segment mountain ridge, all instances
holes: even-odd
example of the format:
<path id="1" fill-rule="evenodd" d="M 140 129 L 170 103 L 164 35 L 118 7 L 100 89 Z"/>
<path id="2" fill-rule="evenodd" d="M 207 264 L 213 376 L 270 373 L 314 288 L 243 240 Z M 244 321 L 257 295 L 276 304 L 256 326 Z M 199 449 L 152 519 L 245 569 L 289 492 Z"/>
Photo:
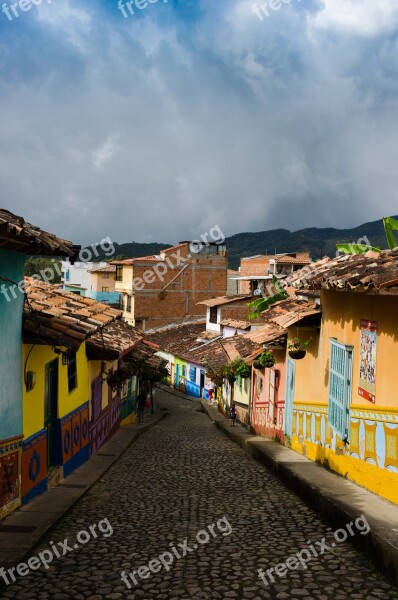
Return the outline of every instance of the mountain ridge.
<path id="1" fill-rule="evenodd" d="M 226 238 L 227 247 L 229 258 L 229 267 L 236 270 L 239 266 L 241 258 L 262 254 L 269 254 L 289 252 L 310 252 L 311 258 L 315 260 L 325 256 L 335 256 L 337 243 L 358 243 L 358 241 L 386 249 L 387 245 L 382 219 L 375 221 L 370 221 L 356 227 L 343 229 L 335 228 L 324 228 L 310 227 L 294 231 L 282 228 L 256 232 L 240 232 Z M 121 244 L 115 243 L 115 257 L 124 256 L 128 258 L 157 254 L 163 249 L 173 245 L 159 242 L 147 243 L 130 242 Z M 102 259 L 107 257 L 98 256 Z M 367 241 L 362 239 L 366 237 Z"/>

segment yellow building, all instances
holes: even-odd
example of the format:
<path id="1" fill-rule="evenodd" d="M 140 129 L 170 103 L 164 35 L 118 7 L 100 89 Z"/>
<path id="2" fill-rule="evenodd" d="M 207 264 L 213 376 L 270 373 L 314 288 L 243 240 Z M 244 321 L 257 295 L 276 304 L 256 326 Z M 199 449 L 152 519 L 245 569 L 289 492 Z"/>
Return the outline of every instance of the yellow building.
<path id="1" fill-rule="evenodd" d="M 293 406 L 285 407 L 292 412 L 292 420 L 287 422 L 293 449 L 389 500 L 398 504 L 398 397 L 396 393 L 395 373 L 398 362 L 398 278 L 398 251 L 387 251 L 320 261 L 292 277 L 292 284 L 304 294 L 309 290 L 319 290 L 321 295 L 322 317 L 321 328 L 290 328 L 289 338 L 297 336 L 310 341 L 305 358 L 288 362 L 294 363 L 290 372 Z"/>
<path id="2" fill-rule="evenodd" d="M 68 474 L 90 457 L 90 430 L 91 370 L 86 352 L 86 340 L 121 316 L 121 312 L 93 300 L 62 291 L 56 286 L 26 278 L 26 289 L 28 300 L 25 304 L 23 330 L 23 430 L 24 438 L 22 460 L 22 499 L 24 503 L 48 487 L 48 476 L 56 480 Z"/>
<path id="3" fill-rule="evenodd" d="M 72 259 L 77 249 L 72 243 L 58 238 L 53 234 L 43 231 L 27 222 L 22 218 L 4 209 L 0 209 L 0 234 L 1 238 L 0 261 L 0 397 L 0 520 L 21 505 L 22 492 L 21 487 L 21 469 L 24 444 L 23 435 L 23 426 L 22 335 L 22 324 L 24 308 L 24 265 L 26 256 L 64 256 Z M 45 269 L 45 276 L 52 269 Z"/>

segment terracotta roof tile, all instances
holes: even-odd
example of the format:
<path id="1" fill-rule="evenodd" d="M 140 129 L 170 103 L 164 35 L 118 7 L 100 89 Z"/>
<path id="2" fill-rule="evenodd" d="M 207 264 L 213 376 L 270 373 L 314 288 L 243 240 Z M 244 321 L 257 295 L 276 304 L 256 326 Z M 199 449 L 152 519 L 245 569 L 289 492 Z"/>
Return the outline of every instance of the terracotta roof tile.
<path id="1" fill-rule="evenodd" d="M 284 328 L 286 328 L 308 317 L 316 315 L 320 315 L 321 311 L 319 306 L 314 302 L 309 302 L 305 300 L 300 300 L 292 298 L 288 298 L 272 305 L 260 314 L 268 321 L 271 321 Z"/>
<path id="2" fill-rule="evenodd" d="M 89 337 L 86 343 L 87 347 L 88 355 L 97 356 L 101 358 L 102 354 L 105 357 L 109 356 L 115 358 L 122 356 L 133 349 L 135 345 L 139 343 L 142 339 L 142 334 L 136 328 L 121 320 L 117 320 L 110 323 L 93 335 Z"/>
<path id="3" fill-rule="evenodd" d="M 194 322 L 188 323 L 180 323 L 166 326 L 162 328 L 158 328 L 152 332 L 151 331 L 145 332 L 145 338 L 159 346 L 163 350 L 181 356 L 199 344 L 198 340 L 205 324 L 205 319 L 201 319 Z"/>
<path id="4" fill-rule="evenodd" d="M 34 226 L 27 222 L 22 218 L 4 209 L 0 209 L 0 249 L 2 248 L 34 255 L 73 256 L 75 252 L 72 242 L 60 238 L 51 233 L 45 232 L 38 227 Z"/>
<path id="5" fill-rule="evenodd" d="M 246 330 L 251 328 L 251 323 L 246 321 L 242 321 L 230 319 L 224 319 L 220 321 L 220 325 L 225 327 L 229 327 L 242 330 Z"/>
<path id="6" fill-rule="evenodd" d="M 245 300 L 249 300 L 252 298 L 251 294 L 240 294 L 242 295 L 237 295 L 223 296 L 198 302 L 197 305 L 204 305 L 208 307 L 211 307 L 224 305 Z"/>
<path id="7" fill-rule="evenodd" d="M 24 339 L 36 340 L 50 344 L 77 349 L 82 341 L 105 325 L 121 317 L 122 312 L 91 299 L 78 297 L 74 294 L 63 291 L 59 287 L 30 278 L 25 278 L 25 285 L 27 296 L 24 309 L 24 320 L 23 325 Z"/>
<path id="8" fill-rule="evenodd" d="M 288 283 L 298 289 L 320 290 L 324 289 L 346 291 L 353 291 L 365 293 L 397 293 L 394 289 L 398 275 L 398 249 L 379 253 L 371 251 L 361 255 L 343 255 L 333 259 L 325 258 L 310 265 L 294 273 L 287 279 Z"/>

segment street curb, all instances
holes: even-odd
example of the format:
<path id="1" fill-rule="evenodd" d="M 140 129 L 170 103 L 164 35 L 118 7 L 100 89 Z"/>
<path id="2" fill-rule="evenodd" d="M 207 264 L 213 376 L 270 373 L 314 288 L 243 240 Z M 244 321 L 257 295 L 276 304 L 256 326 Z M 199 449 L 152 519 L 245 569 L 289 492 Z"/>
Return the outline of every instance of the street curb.
<path id="1" fill-rule="evenodd" d="M 272 440 L 251 434 L 242 426 L 230 427 L 227 419 L 219 413 L 217 408 L 210 407 L 202 400 L 202 405 L 207 415 L 219 429 L 255 459 L 262 463 L 314 510 L 324 520 L 336 530 L 345 526 L 363 514 L 371 529 L 367 535 L 357 535 L 347 538 L 366 555 L 371 561 L 394 585 L 398 585 L 398 507 L 381 498 L 337 474 Z"/>
<path id="2" fill-rule="evenodd" d="M 42 526 L 37 526 L 34 533 L 30 534 L 28 540 L 20 550 L 9 552 L 9 558 L 3 557 L 0 565 L 7 569 L 20 563 L 30 557 L 45 535 L 49 533 L 72 508 L 109 470 L 141 436 L 170 414 L 166 408 L 159 408 L 160 414 L 153 417 L 150 422 L 132 431 L 131 437 L 127 437 L 128 428 L 138 427 L 136 424 L 123 426 L 101 447 L 97 454 L 92 457 L 77 469 L 58 486 L 45 492 L 21 507 L 0 522 L 0 526 L 5 525 L 17 525 L 19 520 L 30 511 L 34 512 L 35 503 L 46 501 L 46 496 L 50 507 L 51 505 L 51 496 L 69 485 L 72 480 L 79 481 L 79 472 L 90 464 L 90 460 L 103 456 L 107 458 L 99 469 L 93 480 L 88 482 L 84 489 L 75 489 L 68 494 L 69 498 L 59 512 L 54 512 L 54 519 Z M 106 454 L 107 449 L 112 449 L 116 454 Z M 3 585 L 0 581 L 0 592 L 4 590 Z M 120 444 L 120 448 L 115 449 L 116 444 Z M 2 534 L 0 531 L 0 543 Z M 3 550 L 2 554 L 7 554 Z"/>

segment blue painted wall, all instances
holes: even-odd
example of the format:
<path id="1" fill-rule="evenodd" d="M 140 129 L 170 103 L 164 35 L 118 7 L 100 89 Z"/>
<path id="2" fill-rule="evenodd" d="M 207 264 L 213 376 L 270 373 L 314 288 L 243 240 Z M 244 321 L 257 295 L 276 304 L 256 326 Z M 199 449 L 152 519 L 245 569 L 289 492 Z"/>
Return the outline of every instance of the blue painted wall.
<path id="1" fill-rule="evenodd" d="M 18 289 L 14 289 L 15 297 L 9 289 L 11 285 L 0 280 L 0 330 L 0 441 L 22 434 L 23 429 L 22 418 L 22 380 L 23 376 L 22 359 L 22 323 L 24 296 Z M 0 250 L 0 276 L 10 279 L 18 283 L 24 279 L 24 262 L 25 258 L 23 254 Z"/>
<path id="2" fill-rule="evenodd" d="M 100 302 L 111 304 L 115 304 L 119 303 L 120 296 L 120 292 L 102 292 L 90 291 L 87 295 L 92 298 Z"/>

